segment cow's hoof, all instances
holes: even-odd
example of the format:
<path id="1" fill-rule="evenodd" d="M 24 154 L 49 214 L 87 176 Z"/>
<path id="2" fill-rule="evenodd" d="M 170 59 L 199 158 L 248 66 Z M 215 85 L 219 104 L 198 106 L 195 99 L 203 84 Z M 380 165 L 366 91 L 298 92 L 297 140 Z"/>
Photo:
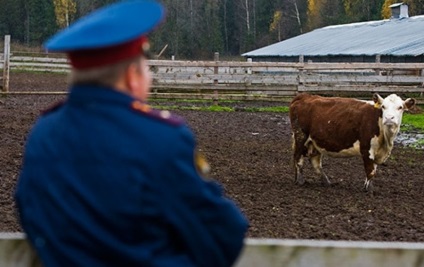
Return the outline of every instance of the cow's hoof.
<path id="1" fill-rule="evenodd" d="M 294 182 L 298 185 L 304 185 L 305 181 L 303 180 L 299 180 Z"/>
<path id="2" fill-rule="evenodd" d="M 370 184 L 365 184 L 363 188 L 363 189 L 367 194 L 371 195 L 375 195 L 374 185 L 373 187 L 372 183 L 368 183 Z"/>
<path id="3" fill-rule="evenodd" d="M 303 177 L 300 177 L 299 179 L 299 177 L 295 179 L 295 184 L 302 185 L 306 182 L 305 181 Z"/>
<path id="4" fill-rule="evenodd" d="M 332 183 L 330 181 L 326 175 L 322 175 L 321 178 L 321 183 L 325 186 L 331 186 Z"/>
<path id="5" fill-rule="evenodd" d="M 328 187 L 332 186 L 332 183 L 327 181 L 322 181 L 322 185 L 326 187 Z"/>
<path id="6" fill-rule="evenodd" d="M 370 192 L 374 191 L 373 190 L 373 186 L 372 181 L 371 179 L 366 179 L 365 184 L 364 182 L 364 187 L 363 187 L 365 191 Z"/>

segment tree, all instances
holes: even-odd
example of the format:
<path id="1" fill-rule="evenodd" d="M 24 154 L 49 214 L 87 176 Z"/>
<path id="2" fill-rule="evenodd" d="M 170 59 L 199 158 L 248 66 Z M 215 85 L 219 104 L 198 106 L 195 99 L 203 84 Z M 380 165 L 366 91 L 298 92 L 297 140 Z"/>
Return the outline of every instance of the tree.
<path id="1" fill-rule="evenodd" d="M 278 41 L 281 41 L 281 27 L 282 15 L 282 11 L 280 10 L 278 10 L 274 12 L 273 20 L 272 21 L 269 28 L 270 32 L 272 32 L 276 31 L 278 35 Z"/>
<path id="2" fill-rule="evenodd" d="M 299 8 L 297 2 L 297 0 L 293 0 L 293 4 L 295 9 L 295 17 L 297 21 L 299 28 L 300 33 L 303 33 L 301 18 L 300 11 L 299 13 Z"/>
<path id="3" fill-rule="evenodd" d="M 382 18 L 387 19 L 391 17 L 391 10 L 390 5 L 391 5 L 397 2 L 397 0 L 385 0 L 381 10 L 381 14 Z"/>
<path id="4" fill-rule="evenodd" d="M 56 17 L 56 22 L 59 27 L 62 28 L 68 27 L 71 19 L 72 19 L 76 12 L 76 4 L 74 0 L 53 0 L 55 13 Z"/>
<path id="5" fill-rule="evenodd" d="M 118 1 L 119 0 L 73 0 L 76 4 L 76 11 L 75 18 L 78 18 L 83 16 L 101 7 Z"/>
<path id="6" fill-rule="evenodd" d="M 219 14 L 219 5 L 217 0 L 205 0 L 200 7 L 200 11 L 204 19 L 203 23 L 197 25 L 196 30 L 198 42 L 198 46 L 196 47 L 195 52 L 198 58 L 211 58 L 214 52 L 221 52 L 224 47 L 224 43 L 222 39 L 220 19 L 218 16 Z"/>
<path id="7" fill-rule="evenodd" d="M 48 0 L 25 0 L 23 2 L 24 20 L 23 20 L 25 28 L 24 41 L 27 45 L 34 45 L 41 44 L 49 37 L 56 32 L 57 28 L 55 23 L 55 19 L 54 8 L 52 1 Z"/>
<path id="8" fill-rule="evenodd" d="M 309 30 L 313 30 L 312 29 L 321 27 L 325 25 L 323 16 L 324 10 L 324 8 L 326 4 L 326 0 L 308 0 L 307 16 L 308 18 L 308 26 Z"/>
<path id="9" fill-rule="evenodd" d="M 227 55 L 239 55 L 247 51 L 286 39 L 317 28 L 329 25 L 381 19 L 391 17 L 391 11 L 389 6 L 400 0 L 247 0 L 161 0 L 167 10 L 166 22 L 149 36 L 152 44 L 153 52 L 159 53 L 166 46 L 163 56 L 168 58 L 172 55 L 185 59 L 210 59 L 215 51 Z M 60 28 L 65 27 L 73 21 L 103 6 L 121 0 L 0 0 L 0 35 L 11 34 L 12 40 L 23 42 L 29 45 L 40 45 Z M 410 16 L 424 14 L 424 0 L 403 0 L 408 4 Z"/>
<path id="10" fill-rule="evenodd" d="M 25 38 L 25 31 L 24 22 L 26 18 L 25 10 L 22 8 L 24 4 L 23 0 L 9 1 L 11 0 L 0 0 L 0 7 L 1 5 L 0 12 L 0 40 L 3 40 L 3 36 L 7 34 L 11 35 L 12 40 L 21 41 L 19 42 L 24 42 Z"/>
<path id="11" fill-rule="evenodd" d="M 344 9 L 347 17 L 347 21 L 352 22 L 362 21 L 381 20 L 381 11 L 383 4 L 384 0 L 343 0 Z"/>
<path id="12" fill-rule="evenodd" d="M 239 25 L 238 20 L 235 0 L 221 0 L 220 5 L 219 16 L 221 19 L 221 28 L 222 36 L 224 44 L 225 52 L 226 54 L 230 54 L 232 55 L 240 53 L 240 30 L 238 26 Z"/>
<path id="13" fill-rule="evenodd" d="M 304 17 L 306 17 L 306 8 L 307 0 L 285 0 L 278 3 L 275 3 L 272 9 L 273 10 L 281 11 L 281 15 L 274 14 L 270 26 L 274 26 L 273 24 L 278 21 L 277 27 L 279 28 L 279 32 L 277 38 L 278 41 L 292 37 L 303 33 L 303 25 Z M 274 16 L 277 15 L 277 17 Z"/>

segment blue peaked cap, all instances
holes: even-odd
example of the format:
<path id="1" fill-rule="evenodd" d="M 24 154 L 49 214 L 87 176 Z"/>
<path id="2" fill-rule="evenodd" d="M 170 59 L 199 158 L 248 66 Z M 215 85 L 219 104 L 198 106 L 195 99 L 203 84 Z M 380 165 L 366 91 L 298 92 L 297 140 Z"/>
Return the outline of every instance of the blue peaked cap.
<path id="1" fill-rule="evenodd" d="M 165 11 L 162 5 L 157 2 L 148 0 L 131 0 L 129 1 L 123 1 L 101 8 L 78 20 L 67 28 L 58 33 L 45 42 L 44 47 L 49 51 L 69 52 L 73 51 L 94 49 L 114 46 L 126 43 L 145 35 L 154 29 L 165 17 Z"/>

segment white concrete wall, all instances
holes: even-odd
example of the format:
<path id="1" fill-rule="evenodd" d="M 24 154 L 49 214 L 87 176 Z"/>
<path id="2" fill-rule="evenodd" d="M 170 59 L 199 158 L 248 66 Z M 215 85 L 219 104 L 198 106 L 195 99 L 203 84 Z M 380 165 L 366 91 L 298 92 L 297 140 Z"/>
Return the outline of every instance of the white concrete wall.
<path id="1" fill-rule="evenodd" d="M 424 267 L 424 243 L 388 242 L 364 242 L 313 240 L 292 240 L 270 239 L 246 239 L 246 245 L 234 267 L 305 267 L 366 267 L 370 266 L 375 267 Z M 0 267 L 42 267 L 37 257 L 22 233 L 0 233 Z"/>
<path id="2" fill-rule="evenodd" d="M 26 240 L 24 235 L 21 233 L 0 233 L 0 267 L 40 267 L 42 266 L 35 253 Z"/>
<path id="3" fill-rule="evenodd" d="M 376 267 L 424 267 L 424 243 L 388 242 L 359 242 L 345 241 L 291 240 L 263 239 L 247 239 L 245 247 L 235 267 L 273 267 L 280 266 L 289 267 L 293 266 L 300 267 L 365 267 L 369 266 Z"/>

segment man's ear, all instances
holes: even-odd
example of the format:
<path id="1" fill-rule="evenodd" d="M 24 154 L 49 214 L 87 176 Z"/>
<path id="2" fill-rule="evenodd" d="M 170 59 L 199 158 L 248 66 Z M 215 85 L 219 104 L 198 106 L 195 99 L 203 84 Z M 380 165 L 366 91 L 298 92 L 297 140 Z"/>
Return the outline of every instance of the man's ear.
<path id="1" fill-rule="evenodd" d="M 136 65 L 131 63 L 125 71 L 125 82 L 128 89 L 132 92 L 137 89 L 138 85 L 138 81 L 137 78 L 139 74 L 138 73 L 138 69 Z"/>

